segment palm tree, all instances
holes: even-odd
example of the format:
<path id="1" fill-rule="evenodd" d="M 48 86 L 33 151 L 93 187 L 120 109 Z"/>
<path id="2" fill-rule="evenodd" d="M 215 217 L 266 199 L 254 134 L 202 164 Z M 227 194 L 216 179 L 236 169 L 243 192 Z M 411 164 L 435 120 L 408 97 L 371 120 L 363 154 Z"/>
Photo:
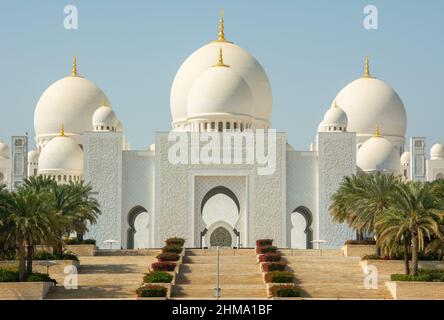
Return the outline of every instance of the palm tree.
<path id="1" fill-rule="evenodd" d="M 47 241 L 51 234 L 51 228 L 55 214 L 52 204 L 53 200 L 53 196 L 48 192 L 37 192 L 24 188 L 22 188 L 10 194 L 10 200 L 2 229 L 0 233 L 0 242 L 3 242 L 6 246 L 18 249 L 19 261 L 20 281 L 25 281 L 27 272 L 32 272 L 32 249 L 30 255 L 31 259 L 26 266 L 26 248 Z"/>
<path id="2" fill-rule="evenodd" d="M 434 236 L 441 239 L 444 239 L 443 231 L 440 227 L 440 223 L 444 217 L 444 209 L 442 199 L 437 198 L 433 183 L 414 182 L 410 181 L 406 183 L 402 183 L 397 186 L 397 192 L 394 194 L 392 206 L 386 211 L 386 215 L 390 218 L 382 218 L 385 220 L 391 220 L 395 223 L 398 223 L 399 232 L 403 234 L 408 232 L 411 238 L 412 266 L 411 275 L 418 275 L 418 260 L 419 252 L 424 249 L 424 244 L 426 239 L 430 239 Z"/>
<path id="3" fill-rule="evenodd" d="M 401 182 L 400 178 L 391 174 L 376 173 L 372 174 L 362 174 L 344 178 L 337 192 L 332 196 L 332 204 L 330 208 L 334 221 L 340 223 L 347 222 L 352 228 L 360 233 L 374 233 L 376 239 L 378 238 L 375 228 L 375 223 L 378 216 L 389 207 L 391 199 L 395 191 L 397 185 Z"/>
<path id="4" fill-rule="evenodd" d="M 77 241 L 83 241 L 83 236 L 88 230 L 88 225 L 97 223 L 97 218 L 101 213 L 97 199 L 93 196 L 96 194 L 92 191 L 92 187 L 89 183 L 85 185 L 83 181 L 79 182 L 73 182 L 68 185 L 72 193 L 76 196 L 77 200 L 77 208 L 74 214 L 73 220 L 71 226 L 71 232 L 76 232 Z"/>
<path id="5" fill-rule="evenodd" d="M 381 248 L 388 250 L 390 254 L 402 245 L 403 251 L 405 270 L 405 274 L 410 274 L 409 255 L 409 250 L 411 242 L 410 231 L 410 222 L 408 214 L 404 211 L 400 212 L 390 208 L 379 216 L 375 224 L 376 229 L 379 235 L 379 240 Z"/>

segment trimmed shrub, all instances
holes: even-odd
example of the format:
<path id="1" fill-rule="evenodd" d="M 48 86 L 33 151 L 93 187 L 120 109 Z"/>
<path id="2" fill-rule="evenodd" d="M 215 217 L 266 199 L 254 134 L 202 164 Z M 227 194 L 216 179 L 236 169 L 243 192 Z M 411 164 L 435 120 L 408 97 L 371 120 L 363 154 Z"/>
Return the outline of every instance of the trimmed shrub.
<path id="1" fill-rule="evenodd" d="M 260 254 L 271 253 L 275 253 L 277 251 L 277 247 L 275 246 L 261 246 L 256 248 L 256 253 Z"/>
<path id="2" fill-rule="evenodd" d="M 173 276 L 170 274 L 166 272 L 160 271 L 154 271 L 145 275 L 143 279 L 144 283 L 169 283 L 173 280 Z"/>
<path id="3" fill-rule="evenodd" d="M 281 261 L 281 254 L 279 253 L 267 253 L 259 256 L 259 260 L 262 262 L 276 262 Z"/>
<path id="4" fill-rule="evenodd" d="M 256 240 L 256 247 L 265 246 L 271 246 L 273 242 L 273 240 L 271 239 L 258 239 L 260 240 Z"/>
<path id="5" fill-rule="evenodd" d="M 43 251 L 38 251 L 40 252 L 36 252 L 33 256 L 33 260 L 73 260 L 78 261 L 78 259 L 77 255 L 71 252 L 64 252 L 60 254 L 56 254 Z"/>
<path id="6" fill-rule="evenodd" d="M 80 241 L 77 240 L 77 238 L 64 238 L 64 240 L 65 244 L 70 245 L 84 245 L 82 244 L 89 245 L 94 245 L 96 244 L 96 240 L 94 239 L 87 239 Z"/>
<path id="7" fill-rule="evenodd" d="M 290 285 L 287 285 L 283 286 L 273 286 L 270 290 L 271 293 L 273 297 L 300 297 L 300 290 Z"/>
<path id="8" fill-rule="evenodd" d="M 52 282 L 57 283 L 56 280 L 52 279 L 49 275 L 42 273 L 33 273 L 29 275 L 28 274 L 26 281 L 29 282 Z"/>
<path id="9" fill-rule="evenodd" d="M 162 253 L 169 252 L 180 254 L 182 252 L 183 248 L 182 246 L 176 245 L 167 245 L 162 248 Z"/>
<path id="10" fill-rule="evenodd" d="M 264 272 L 281 271 L 285 271 L 285 269 L 287 265 L 287 263 L 283 262 L 271 262 L 267 263 L 264 263 L 262 264 Z"/>
<path id="11" fill-rule="evenodd" d="M 173 261 L 177 261 L 180 259 L 180 255 L 176 253 L 170 252 L 165 252 L 160 254 L 156 257 L 160 262 Z"/>
<path id="12" fill-rule="evenodd" d="M 268 272 L 265 277 L 266 282 L 269 283 L 292 283 L 294 279 L 294 275 L 290 272 L 284 271 L 271 271 L 273 272 Z"/>
<path id="13" fill-rule="evenodd" d="M 136 291 L 136 293 L 138 297 L 166 297 L 167 293 L 167 288 L 166 288 L 162 286 L 152 285 L 147 285 L 149 286 L 139 287 Z"/>
<path id="14" fill-rule="evenodd" d="M 444 270 L 426 269 L 422 269 L 424 270 L 419 270 L 419 274 L 417 276 L 401 274 L 392 274 L 391 277 L 391 281 L 408 281 L 429 282 L 444 282 Z"/>
<path id="15" fill-rule="evenodd" d="M 367 239 L 365 240 L 346 240 L 344 244 L 347 245 L 376 245 L 376 241 L 372 239 Z"/>
<path id="16" fill-rule="evenodd" d="M 19 272 L 15 270 L 11 270 L 2 268 L 0 268 L 0 282 L 19 282 L 20 278 L 20 274 Z"/>
<path id="17" fill-rule="evenodd" d="M 154 271 L 174 271 L 176 266 L 176 263 L 172 262 L 158 262 L 156 263 L 152 263 L 152 265 L 151 266 Z"/>
<path id="18" fill-rule="evenodd" d="M 176 237 L 174 237 L 167 239 L 165 242 L 167 246 L 173 245 L 177 245 L 178 246 L 183 247 L 185 242 L 185 239 Z"/>
<path id="19" fill-rule="evenodd" d="M 379 256 L 375 254 L 369 254 L 361 256 L 361 260 L 381 260 L 383 259 Z"/>

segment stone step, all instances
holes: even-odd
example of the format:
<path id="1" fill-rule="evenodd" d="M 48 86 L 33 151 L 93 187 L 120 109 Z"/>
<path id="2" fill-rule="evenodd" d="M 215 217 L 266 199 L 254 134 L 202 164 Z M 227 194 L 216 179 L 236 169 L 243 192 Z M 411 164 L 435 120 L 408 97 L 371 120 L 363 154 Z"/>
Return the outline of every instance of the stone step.
<path id="1" fill-rule="evenodd" d="M 135 250 L 129 249 L 124 250 L 104 249 L 100 249 L 95 251 L 95 256 L 155 256 L 161 253 L 161 249 L 133 249 Z"/>
<path id="2" fill-rule="evenodd" d="M 225 285 L 221 284 L 221 298 L 246 298 L 244 299 L 253 298 L 267 299 L 267 294 L 265 285 Z M 209 298 L 207 299 L 214 298 L 214 291 L 215 285 L 177 285 L 173 287 L 172 295 L 176 298 Z"/>
<path id="3" fill-rule="evenodd" d="M 220 284 L 259 284 L 263 283 L 263 279 L 262 274 L 258 273 L 253 274 L 220 274 L 219 278 Z M 176 279 L 176 284 L 199 284 L 216 283 L 217 279 L 216 274 L 208 274 L 190 273 L 185 274 L 179 274 Z"/>
<path id="4" fill-rule="evenodd" d="M 284 255 L 287 256 L 324 256 L 322 257 L 329 256 L 343 256 L 343 254 L 341 250 L 337 249 L 324 249 L 320 250 L 314 249 L 286 249 L 282 248 L 278 250 Z"/>
<path id="5" fill-rule="evenodd" d="M 260 269 L 258 264 L 220 264 L 220 272 L 223 273 L 240 273 L 238 272 L 247 273 L 258 272 Z M 215 274 L 217 270 L 217 264 L 187 264 L 189 263 L 180 265 L 180 272 L 187 273 L 193 272 L 194 273 L 208 273 Z"/>
<path id="6" fill-rule="evenodd" d="M 229 264 L 234 262 L 237 264 L 256 264 L 257 262 L 256 256 L 221 256 L 219 257 L 221 265 L 222 264 Z M 190 264 L 217 264 L 217 257 L 215 256 L 199 256 L 195 255 L 197 256 L 185 256 L 183 259 L 183 263 Z"/>
<path id="7" fill-rule="evenodd" d="M 220 249 L 219 251 L 219 255 L 222 256 L 256 256 L 255 250 L 253 249 Z M 186 249 L 185 254 L 185 255 L 190 256 L 217 256 L 217 250 L 213 249 Z"/>

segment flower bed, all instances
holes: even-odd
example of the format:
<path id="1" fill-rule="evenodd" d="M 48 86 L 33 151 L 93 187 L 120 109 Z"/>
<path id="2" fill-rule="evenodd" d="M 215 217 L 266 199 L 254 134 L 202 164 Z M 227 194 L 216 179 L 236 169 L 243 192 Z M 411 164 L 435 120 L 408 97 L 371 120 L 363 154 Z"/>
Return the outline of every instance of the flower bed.
<path id="1" fill-rule="evenodd" d="M 444 270 L 439 270 L 429 269 L 427 270 L 419 270 L 418 274 L 417 276 L 402 274 L 392 274 L 391 277 L 391 281 L 404 281 L 425 282 L 444 282 Z"/>
<path id="2" fill-rule="evenodd" d="M 162 252 L 165 253 L 167 252 L 181 254 L 183 251 L 183 247 L 178 245 L 167 245 L 162 248 Z"/>
<path id="3" fill-rule="evenodd" d="M 185 239 L 176 237 L 172 237 L 174 238 L 170 238 L 165 241 L 166 245 L 169 246 L 174 245 L 178 246 L 183 247 L 185 242 Z"/>
<path id="4" fill-rule="evenodd" d="M 155 262 L 157 263 L 152 263 L 151 266 L 154 271 L 175 271 L 177 264 L 173 262 Z"/>
<path id="5" fill-rule="evenodd" d="M 260 240 L 256 240 L 256 247 L 267 246 L 271 246 L 273 242 L 273 240 L 271 239 L 258 239 Z"/>
<path id="6" fill-rule="evenodd" d="M 145 283 L 171 283 L 172 279 L 173 281 L 174 276 L 169 273 L 162 271 L 152 271 L 144 276 L 143 281 Z"/>
<path id="7" fill-rule="evenodd" d="M 277 262 L 281 261 L 281 254 L 279 253 L 268 253 L 260 255 L 259 256 L 259 261 L 262 262 Z"/>
<path id="8" fill-rule="evenodd" d="M 270 287 L 270 294 L 274 297 L 300 297 L 300 290 L 298 289 L 293 285 L 275 285 Z"/>
<path id="9" fill-rule="evenodd" d="M 287 264 L 288 263 L 282 262 L 263 262 L 262 265 L 262 271 L 264 272 L 281 271 L 285 271 Z"/>
<path id="10" fill-rule="evenodd" d="M 160 253 L 156 258 L 157 258 L 159 262 L 172 262 L 179 261 L 180 259 L 180 255 L 176 253 L 170 252 Z"/>
<path id="11" fill-rule="evenodd" d="M 256 253 L 258 254 L 275 253 L 277 252 L 277 247 L 275 246 L 259 246 L 261 247 L 256 247 Z"/>
<path id="12" fill-rule="evenodd" d="M 273 271 L 265 274 L 265 281 L 268 283 L 293 283 L 294 280 L 294 276 L 292 272 L 284 271 Z"/>
<path id="13" fill-rule="evenodd" d="M 159 285 L 146 285 L 148 286 L 139 287 L 136 291 L 137 297 L 144 298 L 152 298 L 167 297 L 167 288 L 163 286 Z"/>

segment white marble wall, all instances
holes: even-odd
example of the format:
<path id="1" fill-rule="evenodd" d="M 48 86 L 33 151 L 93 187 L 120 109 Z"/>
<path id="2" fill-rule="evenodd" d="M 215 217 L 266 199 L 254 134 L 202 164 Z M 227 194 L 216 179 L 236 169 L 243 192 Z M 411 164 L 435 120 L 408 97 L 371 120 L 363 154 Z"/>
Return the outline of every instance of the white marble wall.
<path id="1" fill-rule="evenodd" d="M 94 191 L 98 192 L 97 196 L 102 212 L 96 225 L 91 226 L 90 230 L 86 237 L 90 237 L 96 239 L 98 247 L 109 247 L 103 242 L 110 239 L 118 241 L 113 248 L 120 248 L 122 245 L 122 140 L 122 134 L 118 132 L 86 132 L 83 137 L 84 155 L 84 177 L 86 182 L 91 182 Z"/>
<path id="2" fill-rule="evenodd" d="M 343 245 L 344 241 L 354 237 L 354 233 L 347 225 L 334 223 L 329 212 L 329 207 L 331 203 L 331 198 L 337 189 L 344 176 L 349 176 L 356 173 L 356 137 L 355 133 L 341 132 L 333 132 L 331 133 L 318 133 L 318 145 L 317 147 L 319 160 L 318 181 L 319 196 L 318 201 L 318 215 L 317 219 L 318 239 L 329 241 L 323 247 L 337 248 Z"/>

